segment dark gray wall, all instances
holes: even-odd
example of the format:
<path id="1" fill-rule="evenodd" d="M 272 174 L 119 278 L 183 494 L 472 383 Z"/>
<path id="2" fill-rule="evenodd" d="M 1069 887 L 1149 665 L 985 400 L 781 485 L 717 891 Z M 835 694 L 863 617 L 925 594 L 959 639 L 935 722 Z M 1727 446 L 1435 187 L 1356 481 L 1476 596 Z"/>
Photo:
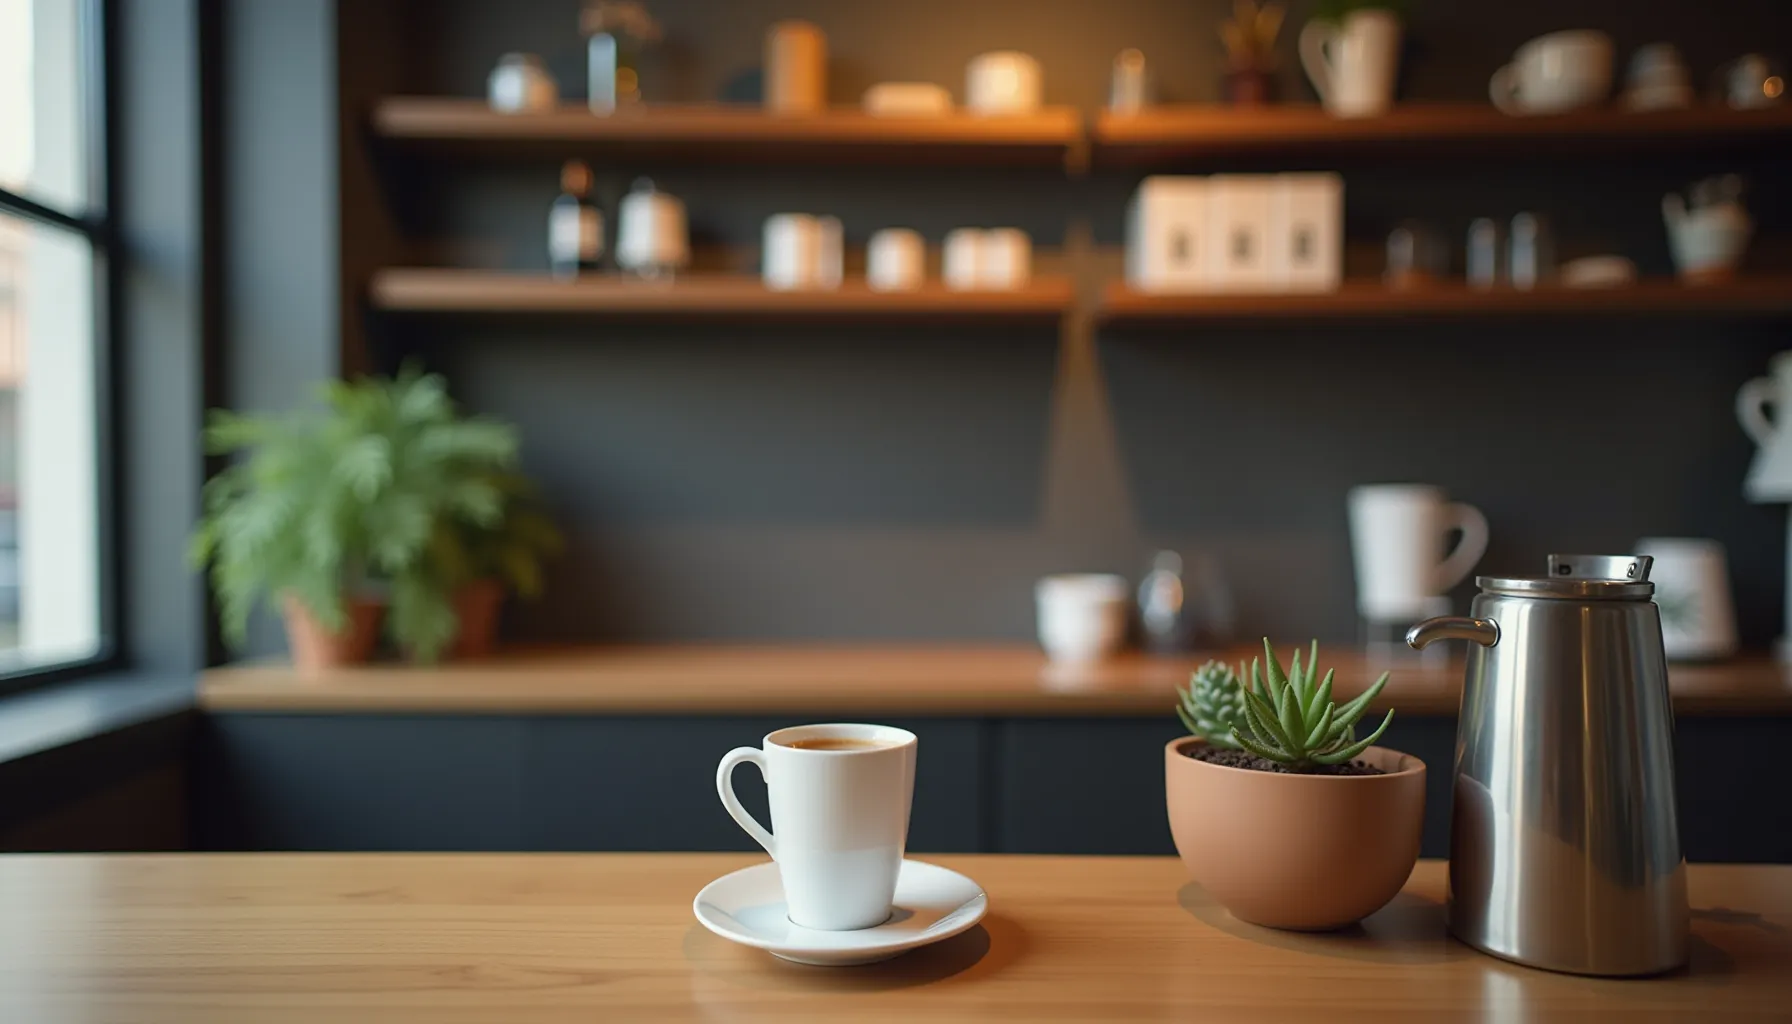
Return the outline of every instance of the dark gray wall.
<path id="1" fill-rule="evenodd" d="M 1097 336 L 1080 315 L 1062 329 L 614 325 L 442 319 L 377 323 L 369 336 L 376 365 L 413 351 L 445 370 L 468 405 L 521 423 L 527 458 L 573 537 L 543 608 L 512 617 L 511 634 L 532 639 L 1022 638 L 1031 632 L 1030 584 L 1046 571 L 1093 568 L 1138 574 L 1155 546 L 1212 552 L 1238 591 L 1242 631 L 1346 640 L 1355 634 L 1343 495 L 1353 483 L 1424 479 L 1485 508 L 1494 526 L 1487 570 L 1528 571 L 1551 549 L 1626 549 L 1639 535 L 1708 534 L 1729 543 L 1746 640 L 1759 645 L 1774 635 L 1781 598 L 1782 510 L 1745 505 L 1739 487 L 1750 449 L 1730 414 L 1733 390 L 1783 344 L 1779 324 L 1628 320 L 1488 324 L 1189 328 Z M 928 78 L 961 90 L 965 59 L 988 48 L 1019 47 L 1043 59 L 1049 101 L 1097 108 L 1114 51 L 1142 45 L 1170 99 L 1212 99 L 1219 84 L 1215 25 L 1227 2 L 853 3 L 657 0 L 669 42 L 643 72 L 649 100 L 751 97 L 764 27 L 777 17 L 809 16 L 830 34 L 834 100 L 848 103 L 876 79 Z M 746 267 L 764 215 L 791 208 L 841 214 L 851 243 L 886 225 L 912 224 L 935 242 L 957 224 L 1018 224 L 1090 293 L 1117 270 L 1123 206 L 1139 176 L 1029 170 L 599 165 L 606 197 L 644 170 L 688 202 L 697 243 Z M 1584 159 L 1509 150 L 1453 161 L 1394 160 L 1345 164 L 1353 272 L 1376 273 L 1378 240 L 1402 217 L 1426 217 L 1456 239 L 1471 216 L 1541 209 L 1554 218 L 1567 256 L 1617 247 L 1655 274 L 1668 270 L 1658 197 L 1700 174 L 1740 167 L 1764 185 L 1785 176 L 1784 156 Z M 545 208 L 557 189 L 554 164 L 416 159 L 368 149 L 364 134 L 343 131 L 344 167 L 375 154 L 384 185 L 343 199 L 344 263 L 414 262 L 540 268 Z M 1704 4 L 1526 3 L 1417 5 L 1405 96 L 1478 101 L 1488 75 L 1523 40 L 1554 28 L 1596 26 L 1616 34 L 1622 51 L 1658 38 L 1678 39 L 1701 78 L 1727 56 L 1792 38 L 1792 8 L 1770 1 Z M 364 30 L 390 39 L 343 38 L 341 83 L 395 78 L 409 92 L 478 95 L 495 56 L 510 49 L 543 53 L 571 96 L 582 92 L 576 1 L 421 3 Z M 1770 186 L 1753 198 L 1763 238 L 1756 265 L 1775 263 L 1792 212 Z M 319 158 L 304 147 L 316 112 L 305 104 L 286 128 L 293 178 Z M 290 380 L 328 365 L 272 353 L 258 376 Z M 289 321 L 290 289 L 253 316 Z M 1282 74 L 1288 95 L 1307 98 L 1291 58 Z M 343 301 L 362 284 L 345 269 Z M 330 296 L 302 278 L 301 296 Z M 360 224 L 397 218 L 362 237 Z"/>

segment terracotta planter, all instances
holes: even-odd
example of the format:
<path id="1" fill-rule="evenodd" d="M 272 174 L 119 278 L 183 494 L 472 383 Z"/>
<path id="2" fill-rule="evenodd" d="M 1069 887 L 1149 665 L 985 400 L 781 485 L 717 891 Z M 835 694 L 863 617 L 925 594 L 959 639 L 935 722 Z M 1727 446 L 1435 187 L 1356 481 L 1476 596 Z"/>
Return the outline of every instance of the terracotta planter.
<path id="1" fill-rule="evenodd" d="M 1165 747 L 1167 809 L 1175 844 L 1192 877 L 1241 921 L 1291 930 L 1326 930 L 1346 926 L 1378 910 L 1401 890 L 1418 858 L 1425 798 L 1425 764 L 1416 758 L 1386 748 L 1370 747 L 1359 758 L 1389 773 L 1377 776 L 1314 776 L 1259 772 L 1210 764 L 1187 757 L 1182 751 L 1203 741 L 1184 736 Z"/>
<path id="2" fill-rule="evenodd" d="M 505 593 L 502 584 L 495 580 L 483 580 L 460 589 L 455 596 L 455 609 L 458 621 L 456 637 L 450 649 L 450 657 L 454 659 L 476 659 L 488 657 L 493 653 L 499 614 Z"/>
<path id="3" fill-rule="evenodd" d="M 1224 77 L 1224 89 L 1227 100 L 1230 105 L 1251 107 L 1264 106 L 1272 101 L 1273 81 L 1265 71 L 1254 69 L 1235 69 L 1227 72 Z"/>
<path id="4" fill-rule="evenodd" d="M 377 641 L 385 607 L 383 603 L 368 598 L 350 598 L 346 602 L 347 625 L 341 633 L 333 633 L 325 628 L 296 597 L 282 596 L 281 604 L 291 653 L 295 667 L 305 671 L 315 671 L 368 661 Z"/>

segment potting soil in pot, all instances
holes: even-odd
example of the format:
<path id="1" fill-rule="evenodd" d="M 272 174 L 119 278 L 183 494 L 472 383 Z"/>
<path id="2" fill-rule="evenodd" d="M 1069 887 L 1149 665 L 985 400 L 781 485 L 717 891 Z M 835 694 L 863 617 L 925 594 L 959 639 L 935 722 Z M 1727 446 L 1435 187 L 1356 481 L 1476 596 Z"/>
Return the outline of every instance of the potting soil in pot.
<path id="1" fill-rule="evenodd" d="M 1318 766 L 1307 772 L 1295 772 L 1285 765 L 1242 750 L 1234 750 L 1211 747 L 1201 744 L 1184 751 L 1184 756 L 1209 763 L 1227 767 L 1275 773 L 1344 776 L 1382 775 L 1384 771 L 1361 760 L 1356 760 L 1332 766 Z"/>

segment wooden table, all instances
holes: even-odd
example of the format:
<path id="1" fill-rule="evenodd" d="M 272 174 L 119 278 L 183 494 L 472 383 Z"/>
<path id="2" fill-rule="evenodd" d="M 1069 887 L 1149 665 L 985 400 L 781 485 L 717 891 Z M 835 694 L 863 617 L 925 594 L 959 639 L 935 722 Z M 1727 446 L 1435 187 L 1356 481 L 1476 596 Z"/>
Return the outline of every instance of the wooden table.
<path id="1" fill-rule="evenodd" d="M 1792 867 L 1696 866 L 1690 875 L 1696 950 L 1691 969 L 1658 979 L 1620 981 L 1556 975 L 1491 959 L 1446 938 L 1442 923 L 1443 864 L 1424 861 L 1401 896 L 1355 931 L 1317 935 L 1282 933 L 1237 923 L 1188 882 L 1179 863 L 1169 858 L 937 857 L 978 880 L 991 895 L 991 915 L 972 932 L 884 964 L 858 968 L 803 968 L 721 940 L 694 923 L 689 902 L 704 882 L 759 859 L 742 855 L 400 855 L 17 856 L 0 859 L 0 1022 L 501 1022 L 665 1020 L 1114 1020 L 1534 1020 L 1585 1015 L 1604 1020 L 1784 1019 L 1792 1010 Z"/>

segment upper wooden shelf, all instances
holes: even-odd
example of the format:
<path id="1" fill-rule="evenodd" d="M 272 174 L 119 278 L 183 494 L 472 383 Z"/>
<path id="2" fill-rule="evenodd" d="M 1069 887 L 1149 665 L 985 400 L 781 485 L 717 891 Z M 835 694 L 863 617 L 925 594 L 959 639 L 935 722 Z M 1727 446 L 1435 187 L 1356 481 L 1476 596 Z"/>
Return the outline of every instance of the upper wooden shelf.
<path id="1" fill-rule="evenodd" d="M 1142 325 L 1189 321 L 1324 320 L 1523 316 L 1630 315 L 1749 316 L 1792 314 L 1792 276 L 1766 276 L 1705 285 L 1686 285 L 1672 279 L 1648 280 L 1626 287 L 1603 288 L 1471 289 L 1459 283 L 1396 290 L 1375 282 L 1352 282 L 1337 291 L 1314 293 L 1165 294 L 1136 291 L 1121 282 L 1111 283 L 1103 293 L 1100 320 L 1113 326 Z"/>
<path id="2" fill-rule="evenodd" d="M 666 714 L 947 715 L 970 717 L 1045 716 L 1161 716 L 1173 721 L 1174 691 L 1207 656 L 1159 658 L 1133 654 L 1093 666 L 1053 666 L 1033 647 L 696 646 L 598 647 L 509 653 L 492 660 L 427 667 L 376 665 L 305 675 L 285 665 L 238 665 L 209 670 L 200 678 L 199 703 L 211 711 Z M 1761 658 L 1719 664 L 1671 668 L 1674 710 L 1690 715 L 1792 714 L 1792 671 Z M 1335 690 L 1342 700 L 1354 697 L 1385 668 L 1393 673 L 1377 704 L 1408 714 L 1446 716 L 1457 712 L 1462 678 L 1461 664 L 1405 658 L 1384 662 L 1358 652 L 1322 652 L 1322 664 L 1338 669 Z M 1222 652 L 1233 662 L 1249 651 Z"/>
<path id="3" fill-rule="evenodd" d="M 841 107 L 810 115 L 775 114 L 753 105 L 639 105 L 601 116 L 576 103 L 539 113 L 501 113 L 479 100 L 394 96 L 377 103 L 372 119 L 375 134 L 397 141 L 506 155 L 533 152 L 557 155 L 594 150 L 669 159 L 816 160 L 1062 165 L 1082 137 L 1081 117 L 1073 108 L 1055 107 L 1017 116 L 981 116 L 960 112 L 938 117 L 886 117 L 870 115 L 855 107 Z"/>
<path id="4" fill-rule="evenodd" d="M 1233 107 L 1206 105 L 1164 105 L 1126 116 L 1102 112 L 1093 125 L 1093 156 L 1098 164 L 1145 166 L 1203 157 L 1308 154 L 1318 157 L 1365 151 L 1454 149 L 1488 157 L 1535 158 L 1540 143 L 1551 153 L 1564 150 L 1623 151 L 1697 146 L 1730 147 L 1792 142 L 1792 104 L 1747 112 L 1717 106 L 1639 114 L 1608 107 L 1557 115 L 1511 116 L 1485 104 L 1413 104 L 1398 106 L 1380 117 L 1338 118 L 1310 106 Z"/>
<path id="5" fill-rule="evenodd" d="M 705 319 L 719 317 L 840 320 L 857 318 L 948 320 L 1042 320 L 1060 318 L 1073 301 L 1074 289 L 1066 278 L 1044 277 L 1016 290 L 954 291 L 934 281 L 913 291 L 875 291 L 860 280 L 849 280 L 837 289 L 780 291 L 766 288 L 757 277 L 734 274 L 685 274 L 669 282 L 653 282 L 610 274 L 561 281 L 547 275 L 439 268 L 386 268 L 375 273 L 369 290 L 373 307 L 388 311 L 575 315 L 635 319 Z"/>

